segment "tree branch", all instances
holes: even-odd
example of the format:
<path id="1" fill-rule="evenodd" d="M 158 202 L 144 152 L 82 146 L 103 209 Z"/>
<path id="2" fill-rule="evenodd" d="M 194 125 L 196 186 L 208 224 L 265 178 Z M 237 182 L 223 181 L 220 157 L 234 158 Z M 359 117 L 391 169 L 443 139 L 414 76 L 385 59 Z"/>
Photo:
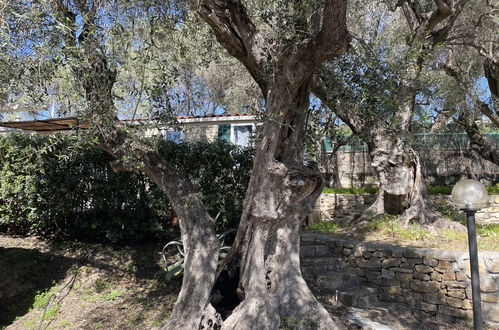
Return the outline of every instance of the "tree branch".
<path id="1" fill-rule="evenodd" d="M 338 99 L 330 96 L 331 95 L 328 91 L 325 82 L 319 76 L 315 76 L 314 79 L 311 90 L 311 92 L 319 98 L 323 104 L 327 105 L 342 121 L 346 123 L 351 127 L 355 134 L 359 134 L 368 127 L 363 117 L 357 113 L 357 109 L 354 105 L 346 106 Z"/>
<path id="2" fill-rule="evenodd" d="M 352 38 L 347 28 L 346 20 L 347 0 L 326 0 L 323 12 L 322 28 L 312 41 L 311 44 L 314 48 L 316 63 L 321 63 L 341 55 L 347 52 Z"/>
<path id="3" fill-rule="evenodd" d="M 263 37 L 249 17 L 244 6 L 239 1 L 229 0 L 199 0 L 198 11 L 201 16 L 210 26 L 215 34 L 217 40 L 228 52 L 242 63 L 248 70 L 262 91 L 265 96 L 268 88 L 264 70 L 264 63 L 267 59 L 269 55 L 266 50 Z"/>
<path id="4" fill-rule="evenodd" d="M 474 120 L 474 116 L 465 116 L 467 117 L 461 115 L 456 121 L 463 126 L 470 140 L 470 149 L 478 153 L 482 157 L 487 160 L 499 166 L 499 150 L 496 144 L 494 143 L 487 137 L 482 134 Z"/>
<path id="5" fill-rule="evenodd" d="M 498 128 L 499 126 L 499 114 L 495 112 L 491 109 L 489 105 L 479 99 L 475 96 L 471 96 L 474 104 L 479 109 L 481 113 L 488 117 Z M 444 64 L 442 67 L 448 75 L 452 77 L 463 89 L 467 90 L 467 85 L 465 81 L 465 78 L 461 72 L 457 69 L 453 68 L 451 64 Z"/>

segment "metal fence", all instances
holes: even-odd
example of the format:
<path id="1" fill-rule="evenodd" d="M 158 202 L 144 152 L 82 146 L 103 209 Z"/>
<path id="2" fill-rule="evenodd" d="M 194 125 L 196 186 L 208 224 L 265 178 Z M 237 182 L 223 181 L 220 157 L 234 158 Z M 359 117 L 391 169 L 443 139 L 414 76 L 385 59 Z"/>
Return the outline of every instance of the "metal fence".
<path id="1" fill-rule="evenodd" d="M 411 137 L 413 149 L 420 150 L 438 149 L 441 150 L 465 150 L 469 148 L 470 141 L 466 133 L 416 133 Z M 354 137 L 350 142 L 340 148 L 341 151 L 346 152 L 365 152 L 368 150 L 366 144 L 360 138 Z M 322 139 L 322 147 L 325 152 L 330 152 L 333 150 L 335 142 L 328 138 Z M 492 133 L 486 133 L 485 135 L 497 145 L 499 146 L 499 133 L 496 132 Z M 339 139 L 345 139 L 348 137 L 339 137 Z"/>

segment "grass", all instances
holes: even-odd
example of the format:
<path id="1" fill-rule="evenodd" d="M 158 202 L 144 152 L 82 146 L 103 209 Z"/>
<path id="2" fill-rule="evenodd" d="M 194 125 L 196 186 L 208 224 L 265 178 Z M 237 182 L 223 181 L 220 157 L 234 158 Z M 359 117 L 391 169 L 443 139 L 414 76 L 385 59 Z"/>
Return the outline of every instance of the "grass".
<path id="1" fill-rule="evenodd" d="M 334 188 L 326 187 L 323 189 L 323 193 L 351 194 L 374 194 L 378 192 L 378 187 L 363 187 L 341 188 Z M 453 186 L 428 186 L 427 191 L 429 195 L 450 195 L 452 190 Z M 489 195 L 494 195 L 499 194 L 499 183 L 498 185 L 490 186 L 486 186 Z"/>
<path id="2" fill-rule="evenodd" d="M 322 232 L 333 233 L 339 228 L 339 224 L 329 221 L 323 221 L 310 225 L 307 229 L 320 231 Z"/>
<path id="3" fill-rule="evenodd" d="M 334 235 L 358 240 L 373 241 L 382 241 L 388 243 L 445 249 L 448 250 L 466 250 L 468 247 L 467 236 L 467 232 L 448 229 L 442 229 L 432 232 L 425 228 L 417 224 L 409 224 L 406 228 L 397 222 L 395 216 L 387 215 L 382 215 L 374 218 L 368 223 L 362 227 L 352 231 L 351 228 L 345 227 L 339 224 L 328 221 L 323 221 L 310 225 L 307 229 Z M 486 225 L 477 225 L 477 238 L 479 250 L 499 250 L 499 224 L 490 224 Z"/>
<path id="4" fill-rule="evenodd" d="M 112 301 L 122 296 L 123 294 L 121 290 L 117 289 L 114 289 L 110 291 L 104 298 L 105 301 Z"/>
<path id="5" fill-rule="evenodd" d="M 32 308 L 45 308 L 51 296 L 55 293 L 56 289 L 56 287 L 54 286 L 44 291 L 38 291 L 34 298 L 33 305 L 32 303 Z"/>
<path id="6" fill-rule="evenodd" d="M 378 189 L 377 187 L 361 187 L 341 188 L 334 188 L 326 187 L 323 189 L 323 193 L 327 193 L 348 194 L 373 194 L 377 193 Z"/>

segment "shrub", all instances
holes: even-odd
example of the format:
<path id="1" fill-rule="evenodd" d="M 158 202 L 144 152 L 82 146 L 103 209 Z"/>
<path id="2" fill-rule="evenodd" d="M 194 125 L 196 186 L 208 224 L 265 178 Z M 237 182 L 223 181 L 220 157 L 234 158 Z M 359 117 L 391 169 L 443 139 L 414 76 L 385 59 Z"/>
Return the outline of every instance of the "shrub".
<path id="1" fill-rule="evenodd" d="M 155 236 L 163 236 L 166 230 L 172 230 L 171 219 L 175 216 L 163 194 L 144 174 L 127 172 L 114 173 L 109 165 L 112 157 L 97 148 L 90 137 L 58 134 L 48 137 L 43 137 L 18 134 L 0 138 L 0 232 L 15 234 L 35 234 L 89 240 L 104 240 L 113 242 L 138 241 Z M 177 144 L 159 141 L 162 155 L 176 163 L 197 185 L 212 217 L 221 211 L 217 225 L 222 230 L 237 225 L 242 206 L 242 201 L 248 180 L 252 159 L 252 151 L 239 149 L 226 143 L 203 143 Z"/>

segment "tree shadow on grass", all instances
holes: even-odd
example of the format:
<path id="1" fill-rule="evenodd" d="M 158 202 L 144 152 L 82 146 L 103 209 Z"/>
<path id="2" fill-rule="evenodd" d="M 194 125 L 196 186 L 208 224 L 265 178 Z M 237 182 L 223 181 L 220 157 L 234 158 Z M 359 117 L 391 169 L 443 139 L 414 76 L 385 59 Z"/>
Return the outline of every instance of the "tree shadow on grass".
<path id="1" fill-rule="evenodd" d="M 25 314 L 29 311 L 33 304 L 38 291 L 42 291 L 52 287 L 54 283 L 64 279 L 69 268 L 75 263 L 74 259 L 69 258 L 49 253 L 44 253 L 34 249 L 14 248 L 6 248 L 0 247 L 0 328 L 11 324 L 16 318 Z"/>

